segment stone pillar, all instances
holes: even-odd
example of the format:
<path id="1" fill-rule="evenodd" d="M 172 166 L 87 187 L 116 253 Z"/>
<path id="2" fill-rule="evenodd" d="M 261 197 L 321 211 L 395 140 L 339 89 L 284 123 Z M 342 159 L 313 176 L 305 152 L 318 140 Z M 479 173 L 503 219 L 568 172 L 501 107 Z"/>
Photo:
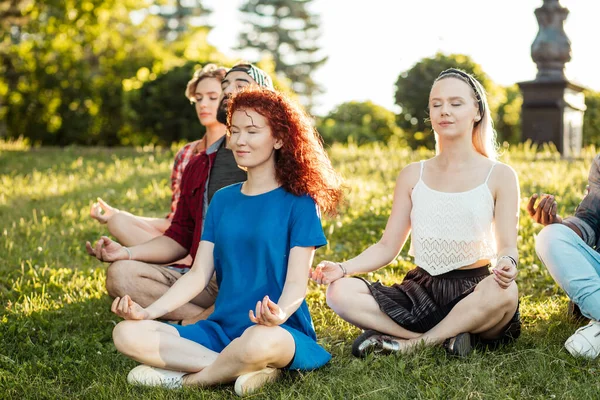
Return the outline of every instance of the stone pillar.
<path id="1" fill-rule="evenodd" d="M 539 25 L 539 31 L 531 47 L 531 55 L 538 68 L 538 72 L 534 80 L 518 83 L 523 96 L 522 115 L 521 113 L 523 140 L 530 139 L 535 143 L 553 142 L 564 157 L 577 156 L 581 150 L 583 117 L 585 109 L 585 104 L 583 91 L 585 88 L 568 80 L 564 73 L 565 64 L 571 60 L 571 51 L 570 42 L 563 29 L 563 23 L 570 11 L 560 5 L 558 0 L 544 0 L 543 6 L 534 11 Z"/>

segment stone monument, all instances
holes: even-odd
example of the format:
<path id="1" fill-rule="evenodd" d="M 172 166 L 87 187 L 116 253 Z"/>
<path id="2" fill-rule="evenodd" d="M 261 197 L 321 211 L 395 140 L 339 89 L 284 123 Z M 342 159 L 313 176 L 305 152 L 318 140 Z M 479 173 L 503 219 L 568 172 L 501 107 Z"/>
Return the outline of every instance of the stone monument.
<path id="1" fill-rule="evenodd" d="M 571 49 L 570 42 L 563 29 L 563 24 L 569 12 L 567 8 L 562 7 L 558 0 L 544 0 L 542 6 L 534 11 L 539 25 L 539 31 L 531 47 L 531 57 L 539 69 L 535 80 L 518 83 L 523 97 L 522 111 L 521 115 L 523 140 L 530 139 L 535 143 L 553 142 L 564 157 L 578 156 L 582 145 L 582 129 L 585 106 L 583 87 L 567 79 L 564 72 L 565 64 L 571 60 Z"/>

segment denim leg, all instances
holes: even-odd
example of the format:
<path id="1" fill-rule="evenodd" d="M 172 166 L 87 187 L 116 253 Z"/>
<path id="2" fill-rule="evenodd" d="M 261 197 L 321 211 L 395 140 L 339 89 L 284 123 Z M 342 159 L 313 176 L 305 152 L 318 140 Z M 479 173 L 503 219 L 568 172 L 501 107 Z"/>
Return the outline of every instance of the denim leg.
<path id="1" fill-rule="evenodd" d="M 600 254 L 590 247 L 574 232 L 567 226 L 560 224 L 552 224 L 545 227 L 536 238 L 536 251 L 538 256 L 558 284 L 567 294 L 573 302 L 577 304 L 586 317 L 596 320 L 600 320 Z"/>

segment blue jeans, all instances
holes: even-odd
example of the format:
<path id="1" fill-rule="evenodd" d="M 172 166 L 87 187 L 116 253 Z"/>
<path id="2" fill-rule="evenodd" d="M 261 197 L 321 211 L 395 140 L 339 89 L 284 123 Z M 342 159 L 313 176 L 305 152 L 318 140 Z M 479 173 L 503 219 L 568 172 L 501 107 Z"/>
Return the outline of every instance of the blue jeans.
<path id="1" fill-rule="evenodd" d="M 552 224 L 545 227 L 538 235 L 536 241 L 536 252 L 554 279 L 574 303 L 578 305 L 583 315 L 596 321 L 600 320 L 600 254 L 589 246 L 570 228 L 561 224 Z"/>

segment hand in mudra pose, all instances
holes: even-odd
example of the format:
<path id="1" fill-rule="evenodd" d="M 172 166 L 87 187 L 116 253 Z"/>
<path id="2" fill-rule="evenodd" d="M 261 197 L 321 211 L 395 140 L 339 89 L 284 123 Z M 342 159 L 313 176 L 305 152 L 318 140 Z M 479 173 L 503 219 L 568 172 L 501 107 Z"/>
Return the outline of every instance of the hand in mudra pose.
<path id="1" fill-rule="evenodd" d="M 121 211 L 111 206 L 103 200 L 101 198 L 97 198 L 97 202 L 93 203 L 90 209 L 90 216 L 98 221 L 102 224 L 106 224 L 114 215 Z"/>
<path id="2" fill-rule="evenodd" d="M 314 270 L 309 270 L 309 277 L 318 284 L 326 285 L 331 283 L 343 277 L 344 277 L 344 272 L 341 267 L 340 263 L 329 261 L 321 261 Z"/>
<path id="3" fill-rule="evenodd" d="M 111 307 L 111 311 L 119 316 L 124 319 L 129 320 L 145 320 L 150 319 L 148 311 L 137 303 L 132 300 L 129 295 L 126 295 L 122 297 L 116 297 L 113 302 Z"/>
<path id="4" fill-rule="evenodd" d="M 251 310 L 249 312 L 249 317 L 252 322 L 259 325 L 272 326 L 277 326 L 282 324 L 286 319 L 286 314 L 278 305 L 271 300 L 267 294 L 262 301 L 257 302 L 255 311 Z"/>
<path id="5" fill-rule="evenodd" d="M 535 192 L 531 197 L 527 206 L 527 210 L 531 218 L 536 222 L 545 226 L 551 224 L 562 222 L 562 218 L 557 213 L 557 204 L 554 195 L 544 194 L 541 195 L 541 199 L 536 208 L 535 203 L 540 196 Z"/>
<path id="6" fill-rule="evenodd" d="M 125 247 L 105 236 L 102 236 L 93 247 L 89 241 L 86 242 L 86 250 L 89 255 L 94 256 L 99 260 L 105 262 L 112 262 L 120 260 L 129 260 L 129 252 L 125 248 Z"/>

